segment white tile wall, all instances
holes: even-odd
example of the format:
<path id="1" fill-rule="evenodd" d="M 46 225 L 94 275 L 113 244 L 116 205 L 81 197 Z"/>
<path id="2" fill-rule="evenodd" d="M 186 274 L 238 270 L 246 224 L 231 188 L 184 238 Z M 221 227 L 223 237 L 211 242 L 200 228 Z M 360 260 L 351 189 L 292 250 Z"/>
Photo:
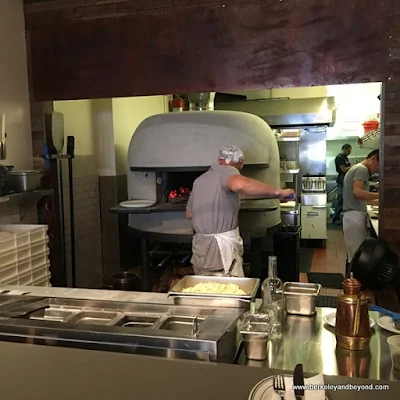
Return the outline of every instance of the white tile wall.
<path id="1" fill-rule="evenodd" d="M 73 162 L 74 213 L 75 232 L 76 276 L 76 283 L 78 287 L 97 288 L 101 286 L 103 281 L 103 264 L 102 255 L 101 222 L 99 188 L 99 178 L 97 174 L 96 163 L 96 158 L 92 155 L 77 155 Z M 63 184 L 64 192 L 65 222 L 66 253 L 67 267 L 70 278 L 71 270 L 71 242 L 70 199 L 67 161 L 65 162 L 63 174 L 64 180 Z"/>
<path id="2" fill-rule="evenodd" d="M 37 205 L 36 201 L 28 201 L 26 200 L 22 203 L 15 199 L 14 199 L 6 203 L 0 203 L 0 224 L 38 224 Z"/>

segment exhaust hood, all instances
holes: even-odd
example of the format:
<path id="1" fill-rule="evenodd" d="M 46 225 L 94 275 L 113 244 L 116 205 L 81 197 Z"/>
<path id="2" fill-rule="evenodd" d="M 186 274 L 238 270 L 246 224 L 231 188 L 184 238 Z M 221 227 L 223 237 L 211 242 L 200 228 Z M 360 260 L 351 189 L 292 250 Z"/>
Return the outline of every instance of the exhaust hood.
<path id="1" fill-rule="evenodd" d="M 235 101 L 215 104 L 215 109 L 220 110 L 225 110 L 240 111 L 254 114 L 262 118 L 272 127 L 281 127 L 311 125 L 320 125 L 333 126 L 335 121 L 335 106 L 334 97 L 321 97 L 317 98 L 291 99 L 285 98 L 239 101 Z"/>

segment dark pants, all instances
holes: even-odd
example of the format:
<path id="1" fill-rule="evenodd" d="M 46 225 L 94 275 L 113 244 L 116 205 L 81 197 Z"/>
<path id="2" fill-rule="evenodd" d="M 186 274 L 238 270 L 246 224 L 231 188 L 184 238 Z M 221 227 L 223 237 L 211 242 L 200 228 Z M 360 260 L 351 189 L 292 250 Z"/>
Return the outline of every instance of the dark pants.
<path id="1" fill-rule="evenodd" d="M 341 214 L 343 210 L 343 184 L 338 184 L 337 187 L 337 199 L 335 205 L 335 213 L 332 219 L 334 221 L 332 222 L 339 221 L 340 221 L 341 217 Z"/>

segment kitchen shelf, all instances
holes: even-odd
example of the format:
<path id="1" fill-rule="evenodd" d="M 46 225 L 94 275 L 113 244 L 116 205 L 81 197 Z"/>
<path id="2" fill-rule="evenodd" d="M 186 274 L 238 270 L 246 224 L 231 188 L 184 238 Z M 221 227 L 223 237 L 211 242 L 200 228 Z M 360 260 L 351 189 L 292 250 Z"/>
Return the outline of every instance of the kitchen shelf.
<path id="1" fill-rule="evenodd" d="M 306 195 L 311 194 L 320 193 L 318 194 L 325 193 L 326 193 L 326 189 L 304 189 L 304 187 L 302 190 L 302 194 Z"/>
<path id="2" fill-rule="evenodd" d="M 184 212 L 186 209 L 186 203 L 176 204 L 167 203 L 165 204 L 158 204 L 152 207 L 142 208 L 131 208 L 123 207 L 119 205 L 113 207 L 109 209 L 109 212 L 113 214 L 146 214 L 164 212 Z M 249 204 L 242 204 L 239 211 L 254 212 L 266 212 L 273 211 L 277 210 L 277 206 L 264 206 L 253 202 Z"/>
<path id="3" fill-rule="evenodd" d="M 299 164 L 300 158 L 300 143 L 301 139 L 300 136 L 295 136 L 285 137 L 276 137 L 279 150 L 280 157 L 281 163 L 280 161 L 281 170 L 280 168 L 281 181 L 281 185 L 286 188 L 289 181 L 294 184 L 294 189 L 295 193 L 299 193 L 298 186 L 298 176 L 297 176 L 300 172 Z M 298 214 L 297 210 L 298 206 L 298 197 L 296 196 L 293 209 L 285 209 L 285 207 L 281 207 L 281 214 Z M 286 161 L 286 157 L 289 156 L 292 161 Z M 294 164 L 297 168 L 291 168 Z M 283 163 L 282 164 L 282 160 L 287 162 Z M 281 143 L 288 143 L 286 144 L 279 144 Z M 281 168 L 285 166 L 285 169 Z M 293 165 L 293 160 L 295 162 Z"/>
<path id="4" fill-rule="evenodd" d="M 326 140 L 327 141 L 341 141 L 352 140 L 356 140 L 360 138 L 360 136 L 348 136 L 332 137 L 328 137 L 327 135 Z"/>
<path id="5" fill-rule="evenodd" d="M 205 172 L 209 170 L 212 166 L 199 166 L 177 167 L 147 167 L 131 166 L 130 169 L 131 171 L 150 172 Z M 249 164 L 244 163 L 243 170 L 250 169 L 263 169 L 269 167 L 269 163 Z"/>
<path id="6" fill-rule="evenodd" d="M 48 160 L 51 159 L 71 159 L 75 158 L 75 156 L 67 154 L 51 154 L 49 155 L 42 155 L 40 158 Z"/>
<path id="7" fill-rule="evenodd" d="M 29 192 L 19 193 L 12 194 L 0 197 L 0 204 L 3 203 L 9 202 L 10 200 L 17 199 L 22 199 L 35 197 L 40 198 L 48 195 L 52 195 L 55 191 L 52 189 L 40 189 L 33 191 Z"/>
<path id="8" fill-rule="evenodd" d="M 300 137 L 285 137 L 281 138 L 283 137 L 278 138 L 278 137 L 275 139 L 279 142 L 298 142 L 300 141 Z"/>

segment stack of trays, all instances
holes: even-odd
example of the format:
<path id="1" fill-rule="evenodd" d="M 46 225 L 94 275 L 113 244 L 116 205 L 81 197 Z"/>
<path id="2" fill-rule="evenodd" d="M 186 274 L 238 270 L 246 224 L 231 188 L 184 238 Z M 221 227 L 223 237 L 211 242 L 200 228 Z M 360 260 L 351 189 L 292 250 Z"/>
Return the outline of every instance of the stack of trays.
<path id="1" fill-rule="evenodd" d="M 48 229 L 46 225 L 0 225 L 0 285 L 44 286 L 50 286 L 50 263 L 48 258 L 49 254 L 49 249 L 48 245 L 49 239 L 47 233 Z"/>

